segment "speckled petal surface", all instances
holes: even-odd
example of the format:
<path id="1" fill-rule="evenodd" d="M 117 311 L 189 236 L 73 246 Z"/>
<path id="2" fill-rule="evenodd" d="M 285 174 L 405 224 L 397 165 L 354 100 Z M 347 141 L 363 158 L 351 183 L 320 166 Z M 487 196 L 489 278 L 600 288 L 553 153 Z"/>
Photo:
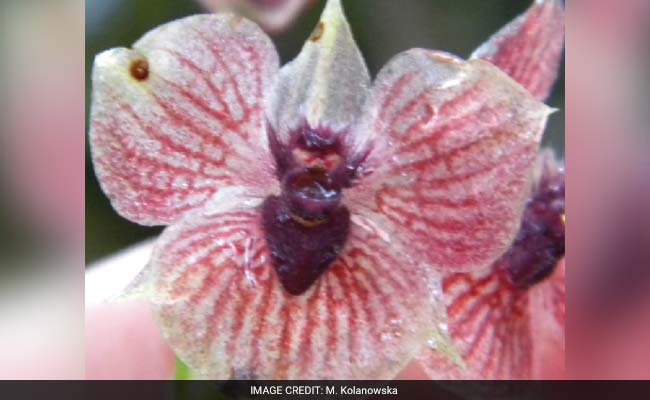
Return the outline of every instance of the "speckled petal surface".
<path id="1" fill-rule="evenodd" d="M 551 151 L 547 149 L 540 152 L 534 168 L 534 183 L 518 235 L 511 248 L 490 267 L 480 271 L 450 274 L 443 277 L 442 288 L 447 317 L 449 342 L 430 348 L 418 358 L 421 366 L 432 379 L 556 379 L 565 377 L 565 346 L 564 342 L 565 322 L 565 289 L 564 224 L 557 226 L 557 218 L 564 214 L 564 168 Z M 460 356 L 452 360 L 447 356 L 445 344 Z M 521 280 L 521 272 L 526 276 L 536 278 Z"/>
<path id="2" fill-rule="evenodd" d="M 278 57 L 270 39 L 252 22 L 230 15 L 201 15 L 188 17 L 165 24 L 145 34 L 131 49 L 117 48 L 105 51 L 96 57 L 92 77 L 93 85 L 89 135 L 95 170 L 102 187 L 119 213 L 132 221 L 148 225 L 167 224 L 177 220 L 184 212 L 201 207 L 221 188 L 229 186 L 247 186 L 261 193 L 269 192 L 274 184 L 272 165 L 268 149 L 263 116 L 264 99 L 278 69 Z"/>
<path id="3" fill-rule="evenodd" d="M 556 270 L 546 283 L 533 287 L 530 294 L 531 302 L 531 322 L 534 344 L 533 367 L 532 373 L 535 379 L 566 379 L 565 337 L 566 319 L 566 277 L 565 273 L 566 263 L 564 259 L 558 265 Z"/>
<path id="4" fill-rule="evenodd" d="M 530 322 L 530 300 L 526 291 L 518 289 L 510 284 L 505 273 L 500 270 L 500 266 L 497 262 L 492 268 L 481 272 L 454 274 L 445 278 L 443 282 L 443 292 L 445 296 L 449 323 L 449 332 L 454 344 L 462 356 L 463 364 L 447 368 L 441 368 L 433 361 L 437 359 L 436 355 L 425 356 L 423 365 L 432 378 L 471 379 L 523 379 L 531 376 L 533 343 Z"/>
<path id="5" fill-rule="evenodd" d="M 443 279 L 443 290 L 448 317 L 448 331 L 452 344 L 462 357 L 456 363 L 436 348 L 427 349 L 417 360 L 431 379 L 546 379 L 562 377 L 564 369 L 564 308 L 565 302 L 564 261 L 561 261 L 552 277 L 530 290 L 518 288 L 511 284 L 499 263 L 487 270 L 477 273 L 452 274 Z"/>
<path id="6" fill-rule="evenodd" d="M 548 96 L 558 74 L 558 69 L 564 45 L 564 7 L 561 0 L 536 0 L 528 10 L 496 33 L 472 54 L 472 58 L 480 58 L 491 62 L 529 90 L 537 99 L 544 100 Z"/>
<path id="7" fill-rule="evenodd" d="M 282 68 L 267 109 L 267 117 L 278 142 L 284 146 L 288 143 L 292 132 L 306 124 L 311 129 L 325 128 L 338 134 L 346 131 L 359 115 L 370 85 L 370 76 L 343 12 L 340 0 L 332 0 L 327 3 L 320 20 L 298 56 Z"/>
<path id="8" fill-rule="evenodd" d="M 394 377 L 421 349 L 438 321 L 428 315 L 440 315 L 435 308 L 441 302 L 433 293 L 440 293 L 439 281 L 407 255 L 397 251 L 376 231 L 359 219 L 352 220 L 350 235 L 340 256 L 306 292 L 299 296 L 288 295 L 282 286 L 270 262 L 270 254 L 262 231 L 259 206 L 244 207 L 240 201 L 232 201 L 231 205 L 213 213 L 190 213 L 183 221 L 168 228 L 157 243 L 143 286 L 150 288 L 149 297 L 153 304 L 164 335 L 179 357 L 192 368 L 209 378 L 302 379 L 386 379 Z"/>
<path id="9" fill-rule="evenodd" d="M 411 254 L 429 262 L 433 268 L 446 272 L 476 270 L 490 265 L 506 250 L 518 229 L 526 197 L 529 193 L 531 170 L 550 109 L 535 99 L 522 87 L 493 65 L 482 60 L 465 61 L 445 53 L 414 49 L 398 55 L 383 68 L 376 81 L 363 118 L 346 140 L 351 151 L 360 161 L 357 185 L 346 192 L 346 203 L 352 212 L 367 216 L 382 228 L 404 243 Z"/>

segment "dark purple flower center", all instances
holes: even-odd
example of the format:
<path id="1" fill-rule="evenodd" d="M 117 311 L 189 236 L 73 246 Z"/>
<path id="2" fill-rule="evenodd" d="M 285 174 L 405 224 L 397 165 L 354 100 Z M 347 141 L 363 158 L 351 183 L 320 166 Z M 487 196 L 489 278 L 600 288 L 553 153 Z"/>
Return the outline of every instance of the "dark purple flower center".
<path id="1" fill-rule="evenodd" d="M 349 227 L 349 212 L 345 207 L 340 206 L 330 209 L 327 218 L 315 220 L 307 220 L 295 214 L 287 204 L 284 197 L 271 196 L 265 200 L 262 208 L 263 216 L 263 224 L 273 263 L 281 283 L 287 292 L 293 295 L 299 295 L 306 291 L 335 260 L 343 248 L 347 238 Z"/>
<path id="2" fill-rule="evenodd" d="M 327 171 L 320 168 L 311 167 L 307 168 L 301 168 L 291 171 L 287 175 L 283 183 L 283 196 L 287 199 L 292 212 L 304 219 L 309 220 L 316 220 L 327 219 L 330 211 L 338 206 L 342 197 L 341 188 L 337 186 L 329 175 Z"/>
<path id="3" fill-rule="evenodd" d="M 326 130 L 316 130 L 306 127 L 293 133 L 289 145 L 281 145 L 271 133 L 270 140 L 271 146 L 276 162 L 276 171 L 282 186 L 281 196 L 269 196 L 262 205 L 264 231 L 271 254 L 272 261 L 281 283 L 288 293 L 298 295 L 306 291 L 336 259 L 344 247 L 349 231 L 349 211 L 341 204 L 343 187 L 349 187 L 349 169 L 336 134 Z"/>
<path id="4" fill-rule="evenodd" d="M 564 174 L 561 172 L 551 177 L 544 177 L 541 181 L 537 190 L 526 206 L 520 230 L 511 248 L 504 256 L 508 259 L 504 264 L 510 281 L 516 286 L 525 288 L 540 282 L 552 274 L 559 261 L 565 255 L 565 224 L 564 220 L 565 208 L 564 191 L 565 193 Z"/>

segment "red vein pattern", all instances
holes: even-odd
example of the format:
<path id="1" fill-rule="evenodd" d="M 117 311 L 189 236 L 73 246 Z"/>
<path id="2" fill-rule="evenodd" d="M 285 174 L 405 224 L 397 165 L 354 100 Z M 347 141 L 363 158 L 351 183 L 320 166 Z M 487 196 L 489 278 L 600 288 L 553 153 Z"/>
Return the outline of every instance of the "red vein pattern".
<path id="1" fill-rule="evenodd" d="M 156 292 L 152 300 L 165 337 L 183 361 L 209 378 L 306 379 L 390 379 L 417 354 L 430 335 L 436 319 L 427 318 L 439 302 L 431 294 L 435 279 L 418 267 L 406 256 L 399 253 L 374 230 L 354 223 L 342 254 L 304 295 L 293 296 L 286 293 L 277 278 L 261 226 L 259 208 L 236 208 L 208 217 L 194 212 L 164 232 L 152 257 L 153 285 Z"/>
<path id="2" fill-rule="evenodd" d="M 352 214 L 365 215 L 406 243 L 409 250 L 426 260 L 434 267 L 446 271 L 467 271 L 487 267 L 506 250 L 517 231 L 525 200 L 529 193 L 530 174 L 549 109 L 495 67 L 481 60 L 464 61 L 443 53 L 417 49 L 397 55 L 380 73 L 362 119 L 351 136 L 350 148 L 357 157 L 369 153 L 360 168 L 361 181 L 346 193 L 346 202 Z"/>
<path id="3" fill-rule="evenodd" d="M 472 54 L 472 58 L 480 58 L 491 62 L 529 90 L 538 100 L 545 100 L 548 96 L 553 84 L 556 80 L 564 43 L 564 8 L 560 0 L 536 0 L 534 4 L 523 14 L 504 27 L 495 34 Z"/>
<path id="4" fill-rule="evenodd" d="M 533 370 L 533 377 L 543 379 L 552 379 L 565 378 L 566 369 L 565 364 L 565 325 L 566 321 L 565 308 L 566 299 L 565 276 L 566 263 L 563 259 L 558 265 L 552 276 L 543 284 L 531 287 L 531 314 L 533 330 L 533 337 L 535 348 Z"/>
<path id="5" fill-rule="evenodd" d="M 272 43 L 256 25 L 248 21 L 225 15 L 203 15 L 185 18 L 161 26 L 149 32 L 133 45 L 133 50 L 121 48 L 109 50 L 97 56 L 93 73 L 93 92 L 90 137 L 96 173 L 104 190 L 119 213 L 132 221 L 149 225 L 168 224 L 178 219 L 184 212 L 203 206 L 221 187 L 246 186 L 266 194 L 275 181 L 263 123 L 264 99 L 278 69 L 278 58 Z M 130 65 L 137 60 L 145 60 L 149 66 L 145 79 L 137 79 L 130 75 Z"/>
<path id="6" fill-rule="evenodd" d="M 560 265 L 552 277 L 531 289 L 517 288 L 510 283 L 503 268 L 504 258 L 490 268 L 481 272 L 452 274 L 445 277 L 442 285 L 447 311 L 449 337 L 462 359 L 464 367 L 451 362 L 442 354 L 434 349 L 426 351 L 419 359 L 425 371 L 432 379 L 527 379 L 544 377 L 539 370 L 549 363 L 549 357 L 564 358 L 564 261 Z M 561 312 L 561 321 L 555 319 Z M 552 322 L 546 316 L 551 316 Z"/>

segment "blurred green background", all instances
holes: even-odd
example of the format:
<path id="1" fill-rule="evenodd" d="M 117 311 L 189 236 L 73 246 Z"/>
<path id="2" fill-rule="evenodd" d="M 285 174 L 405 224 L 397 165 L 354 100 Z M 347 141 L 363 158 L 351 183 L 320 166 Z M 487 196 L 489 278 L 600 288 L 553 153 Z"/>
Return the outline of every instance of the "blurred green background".
<path id="1" fill-rule="evenodd" d="M 443 50 L 465 57 L 493 33 L 529 6 L 533 0 L 344 0 L 343 4 L 357 42 L 373 75 L 396 53 L 415 47 Z M 90 76 L 94 56 L 100 51 L 117 46 L 129 46 L 147 31 L 165 22 L 188 15 L 207 12 L 192 0 L 86 0 L 86 115 L 87 119 L 91 89 Z M 125 220 L 115 213 L 97 183 L 89 156 L 89 150 L 86 144 L 86 265 L 129 245 L 158 234 L 162 228 L 143 227 Z M 296 56 L 318 20 L 324 1 L 315 1 L 313 6 L 300 15 L 285 32 L 272 36 L 283 62 L 287 62 Z M 560 110 L 551 116 L 545 135 L 544 144 L 553 147 L 560 155 L 564 156 L 564 62 L 562 72 L 548 103 Z"/>

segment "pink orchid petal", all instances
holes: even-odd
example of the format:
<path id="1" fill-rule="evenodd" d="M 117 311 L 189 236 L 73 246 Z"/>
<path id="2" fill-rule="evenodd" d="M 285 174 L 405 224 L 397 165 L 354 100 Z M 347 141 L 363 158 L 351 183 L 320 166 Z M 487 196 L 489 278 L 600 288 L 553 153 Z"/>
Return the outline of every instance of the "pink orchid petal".
<path id="1" fill-rule="evenodd" d="M 564 254 L 564 227 L 556 225 L 564 211 L 564 170 L 552 151 L 543 149 L 539 154 L 533 170 L 534 185 L 521 225 L 521 230 L 509 251 L 489 268 L 477 272 L 449 274 L 443 277 L 442 289 L 445 300 L 450 346 L 461 356 L 451 361 L 440 346 L 424 353 L 419 359 L 421 366 L 431 378 L 464 379 L 548 379 L 564 377 L 565 285 L 565 261 L 556 259 Z"/>
<path id="2" fill-rule="evenodd" d="M 299 54 L 295 59 L 282 67 L 267 112 L 269 122 L 279 143 L 287 145 L 291 138 L 290 134 L 303 127 L 305 122 L 313 129 L 322 128 L 338 133 L 348 128 L 360 113 L 370 85 L 370 76 L 361 54 L 356 45 L 339 0 L 329 0 L 323 12 L 321 19 Z"/>
<path id="3" fill-rule="evenodd" d="M 565 276 L 565 262 L 563 259 L 558 265 L 552 276 L 544 283 L 533 287 L 530 292 L 531 310 L 531 323 L 533 335 L 534 351 L 533 377 L 540 379 L 564 379 L 566 371 L 565 362 L 565 326 L 566 322 L 565 307 L 566 299 Z"/>
<path id="4" fill-rule="evenodd" d="M 380 72 L 362 121 L 347 139 L 354 158 L 362 159 L 359 184 L 346 192 L 346 202 L 352 214 L 366 215 L 405 244 L 407 250 L 426 260 L 435 268 L 446 271 L 470 271 L 488 266 L 508 248 L 519 226 L 524 205 L 530 186 L 530 172 L 550 109 L 530 96 L 528 92 L 492 65 L 482 60 L 464 61 L 444 53 L 415 49 L 398 55 Z"/>
<path id="5" fill-rule="evenodd" d="M 375 232 L 360 221 L 352 223 L 350 235 L 342 254 L 307 292 L 299 296 L 288 295 L 284 290 L 270 261 L 270 255 L 261 226 L 261 213 L 258 207 L 235 206 L 209 216 L 195 213 L 164 231 L 152 258 L 149 274 L 154 307 L 165 337 L 180 358 L 192 368 L 209 378 L 304 379 L 384 379 L 394 377 L 421 348 L 436 321 L 426 317 L 439 302 L 431 293 L 437 281 L 415 265 L 409 257 L 396 251 Z"/>
<path id="6" fill-rule="evenodd" d="M 443 290 L 446 300 L 449 333 L 462 358 L 465 368 L 456 364 L 446 369 L 438 369 L 437 363 L 440 356 L 434 356 L 435 363 L 423 361 L 425 369 L 432 378 L 497 379 L 521 379 L 530 376 L 532 363 L 530 355 L 533 344 L 529 315 L 529 299 L 526 291 L 512 286 L 498 262 L 493 267 L 484 271 L 449 275 L 443 281 Z"/>
<path id="7" fill-rule="evenodd" d="M 564 369 L 563 361 L 564 347 L 564 262 L 562 262 L 552 277 L 529 290 L 515 287 L 510 282 L 499 261 L 489 269 L 480 272 L 451 274 L 443 279 L 443 291 L 447 308 L 448 330 L 453 344 L 460 353 L 463 362 L 455 363 L 437 349 L 427 350 L 419 359 L 420 365 L 432 379 L 522 379 L 559 377 Z"/>
<path id="8" fill-rule="evenodd" d="M 183 213 L 202 206 L 216 191 L 225 186 L 243 185 L 267 191 L 274 181 L 271 158 L 268 149 L 263 120 L 263 99 L 278 68 L 278 58 L 270 39 L 252 22 L 227 15 L 203 15 L 189 17 L 160 26 L 143 36 L 131 49 L 117 48 L 103 52 L 96 57 L 94 66 L 90 138 L 96 172 L 103 189 L 111 200 L 114 208 L 124 217 L 142 224 L 152 225 L 172 223 Z"/>
<path id="9" fill-rule="evenodd" d="M 561 0 L 535 0 L 534 4 L 524 13 L 501 29 L 482 45 L 472 54 L 471 58 L 480 58 L 491 62 L 529 90 L 537 99 L 542 100 L 547 98 L 557 77 L 564 41 L 564 7 Z"/>
<path id="10" fill-rule="evenodd" d="M 222 12 L 232 10 L 240 12 L 248 16 L 257 22 L 266 30 L 270 32 L 279 32 L 287 28 L 304 9 L 314 1 L 312 0 L 198 0 L 205 5 L 205 7 L 214 12 Z"/>

